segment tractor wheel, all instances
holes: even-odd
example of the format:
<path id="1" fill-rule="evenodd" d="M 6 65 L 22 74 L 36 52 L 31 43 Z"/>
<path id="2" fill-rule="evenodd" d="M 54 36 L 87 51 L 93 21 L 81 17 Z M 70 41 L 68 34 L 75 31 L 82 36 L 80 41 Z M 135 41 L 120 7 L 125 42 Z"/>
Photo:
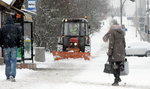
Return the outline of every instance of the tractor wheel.
<path id="1" fill-rule="evenodd" d="M 66 51 L 67 47 L 68 46 L 63 46 L 63 51 Z"/>
<path id="2" fill-rule="evenodd" d="M 85 52 L 85 47 L 81 47 L 80 50 L 81 52 Z"/>

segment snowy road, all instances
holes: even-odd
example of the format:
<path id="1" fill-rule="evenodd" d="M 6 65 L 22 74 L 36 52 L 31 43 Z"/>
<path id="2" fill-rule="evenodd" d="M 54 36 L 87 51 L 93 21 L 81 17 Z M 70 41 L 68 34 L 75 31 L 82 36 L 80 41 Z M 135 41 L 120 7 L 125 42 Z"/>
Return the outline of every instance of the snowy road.
<path id="1" fill-rule="evenodd" d="M 109 27 L 108 26 L 108 22 L 106 22 L 106 24 L 101 30 L 101 31 L 92 35 L 92 56 L 90 61 L 86 61 L 82 59 L 74 59 L 76 60 L 71 59 L 69 60 L 53 61 L 53 57 L 50 53 L 46 52 L 46 62 L 42 63 L 37 63 L 37 67 L 39 67 L 35 70 L 23 69 L 17 69 L 17 72 L 16 81 L 18 81 L 13 83 L 5 80 L 4 67 L 5 66 L 0 66 L 0 89 L 150 89 L 150 58 L 148 57 L 127 57 L 127 58 L 129 62 L 129 75 L 127 76 L 121 76 L 122 82 L 121 80 L 120 86 L 111 86 L 112 83 L 114 79 L 113 75 L 103 73 L 104 65 L 107 59 L 107 57 L 106 53 L 108 44 L 103 42 L 101 39 L 104 34 L 105 33 L 106 33 Z M 126 34 L 126 41 L 129 42 L 138 40 L 141 38 L 137 37 L 135 39 L 135 28 L 127 25 L 128 31 Z"/>
<path id="2" fill-rule="evenodd" d="M 38 68 L 34 70 L 22 69 L 17 69 L 17 74 L 16 81 L 18 81 L 14 83 L 5 80 L 4 70 L 4 66 L 1 66 L 0 68 L 1 72 L 0 83 L 0 89 L 33 89 L 40 89 L 44 88 L 45 89 L 49 89 L 50 87 L 54 87 L 50 89 L 61 89 L 64 85 L 69 83 L 69 82 L 73 81 L 73 77 L 80 74 L 83 71 L 87 68 L 89 61 L 87 61 L 80 59 L 74 60 L 70 60 L 66 61 L 66 60 L 59 61 L 55 61 L 48 59 L 53 57 L 51 55 L 50 53 L 46 53 L 48 61 L 44 63 L 37 63 L 37 66 Z"/>

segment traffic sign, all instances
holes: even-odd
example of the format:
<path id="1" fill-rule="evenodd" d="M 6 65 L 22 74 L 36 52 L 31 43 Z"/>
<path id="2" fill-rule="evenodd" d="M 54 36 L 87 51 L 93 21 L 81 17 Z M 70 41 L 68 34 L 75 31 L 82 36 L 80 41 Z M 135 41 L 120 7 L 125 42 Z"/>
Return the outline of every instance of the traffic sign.
<path id="1" fill-rule="evenodd" d="M 31 11 L 36 11 L 36 0 L 28 0 L 28 8 L 27 9 Z"/>

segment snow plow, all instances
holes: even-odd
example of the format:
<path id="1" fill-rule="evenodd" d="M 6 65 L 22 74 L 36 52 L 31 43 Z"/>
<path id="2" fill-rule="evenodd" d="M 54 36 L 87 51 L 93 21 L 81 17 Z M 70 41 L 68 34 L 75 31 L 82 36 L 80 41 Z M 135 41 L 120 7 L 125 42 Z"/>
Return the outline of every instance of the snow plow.
<path id="1" fill-rule="evenodd" d="M 88 25 L 88 21 L 84 18 L 70 18 L 68 19 L 63 19 L 62 22 L 61 35 L 58 39 L 57 51 L 52 51 L 53 57 L 54 55 L 54 60 L 58 60 L 71 58 L 74 59 L 78 58 L 82 58 L 86 60 L 90 60 L 90 36 L 89 38 L 90 33 L 89 29 L 90 27 Z"/>

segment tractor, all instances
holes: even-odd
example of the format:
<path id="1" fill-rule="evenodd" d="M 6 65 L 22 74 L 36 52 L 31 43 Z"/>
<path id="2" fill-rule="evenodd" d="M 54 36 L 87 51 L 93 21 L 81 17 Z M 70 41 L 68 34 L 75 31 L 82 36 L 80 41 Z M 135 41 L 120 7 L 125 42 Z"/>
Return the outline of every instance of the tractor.
<path id="1" fill-rule="evenodd" d="M 61 35 L 58 39 L 57 51 L 52 51 L 53 57 L 54 55 L 54 60 L 58 60 L 71 58 L 74 59 L 78 58 L 82 58 L 86 60 L 89 60 L 90 58 L 90 47 L 91 49 L 90 40 L 90 36 L 89 38 L 90 33 L 89 28 L 90 30 L 90 26 L 88 26 L 88 22 L 87 19 L 83 18 L 67 18 L 62 20 Z"/>

